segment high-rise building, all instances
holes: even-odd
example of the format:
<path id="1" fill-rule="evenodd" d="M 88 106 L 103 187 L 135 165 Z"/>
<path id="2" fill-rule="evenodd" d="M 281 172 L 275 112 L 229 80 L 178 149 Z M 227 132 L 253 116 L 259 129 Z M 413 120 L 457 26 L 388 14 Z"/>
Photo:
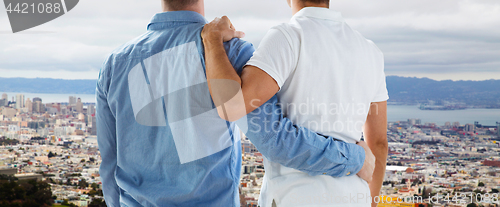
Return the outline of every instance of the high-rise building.
<path id="1" fill-rule="evenodd" d="M 60 111 L 62 115 L 63 114 L 68 114 L 68 109 L 66 107 L 62 107 Z"/>
<path id="2" fill-rule="evenodd" d="M 42 111 L 43 104 L 39 101 L 36 101 L 32 103 L 32 112 L 35 113 L 41 113 Z"/>
<path id="3" fill-rule="evenodd" d="M 421 125 L 421 119 L 408 119 L 409 126 L 410 125 Z"/>
<path id="4" fill-rule="evenodd" d="M 74 106 L 76 103 L 76 97 L 74 96 L 69 96 L 69 104 L 70 106 Z"/>
<path id="5" fill-rule="evenodd" d="M 500 122 L 496 122 L 497 128 L 497 134 L 500 138 Z"/>
<path id="6" fill-rule="evenodd" d="M 0 100 L 0 107 L 3 106 L 7 106 L 8 104 L 8 96 L 5 92 L 4 94 L 3 92 L 2 97 Z"/>
<path id="7" fill-rule="evenodd" d="M 33 113 L 41 113 L 45 112 L 45 108 L 42 102 L 42 99 L 38 97 L 35 97 L 34 99 L 33 97 L 32 108 Z"/>
<path id="8" fill-rule="evenodd" d="M 76 108 L 76 112 L 79 113 L 83 113 L 83 103 L 82 103 L 80 98 L 78 98 L 76 103 L 76 107 L 74 108 Z"/>
<path id="9" fill-rule="evenodd" d="M 90 115 L 95 114 L 95 106 L 93 105 L 88 105 L 87 110 L 87 115 L 92 116 Z"/>
<path id="10" fill-rule="evenodd" d="M 416 124 L 416 119 L 408 119 L 408 124 L 412 126 Z"/>
<path id="11" fill-rule="evenodd" d="M 25 104 L 25 106 L 30 114 L 31 113 L 33 112 L 33 106 L 32 102 L 28 97 Z"/>
<path id="12" fill-rule="evenodd" d="M 470 132 L 474 132 L 475 130 L 475 125 L 471 124 L 466 124 L 464 128 L 464 131 Z"/>
<path id="13" fill-rule="evenodd" d="M 97 128 L 96 119 L 95 117 L 92 117 L 91 124 L 92 122 L 91 135 L 96 135 Z"/>
<path id="14" fill-rule="evenodd" d="M 25 103 L 24 96 L 23 94 L 17 94 L 16 97 L 16 109 L 21 109 L 25 107 Z"/>

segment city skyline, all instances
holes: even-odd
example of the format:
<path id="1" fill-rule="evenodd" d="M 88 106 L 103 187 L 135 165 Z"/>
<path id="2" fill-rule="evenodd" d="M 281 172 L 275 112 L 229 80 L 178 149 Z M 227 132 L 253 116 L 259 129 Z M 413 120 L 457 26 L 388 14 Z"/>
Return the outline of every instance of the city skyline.
<path id="1" fill-rule="evenodd" d="M 461 197 L 459 201 L 468 202 L 457 206 L 465 206 L 469 203 L 486 203 L 490 201 L 474 195 L 498 194 L 499 187 L 497 174 L 500 163 L 500 138 L 499 123 L 494 126 L 486 126 L 478 124 L 462 124 L 455 122 L 449 122 L 442 126 L 423 122 L 419 119 L 411 119 L 389 122 L 388 128 L 389 152 L 388 163 L 381 192 L 383 199 L 411 198 L 416 199 L 394 204 L 389 206 L 407 206 L 413 203 L 448 205 L 452 201 L 453 193 L 467 193 L 467 197 Z M 12 175 L 20 180 L 35 179 L 49 183 L 53 198 L 53 202 L 60 203 L 64 201 L 82 206 L 88 206 L 92 202 L 102 201 L 102 184 L 99 174 L 100 157 L 95 134 L 95 119 L 90 115 L 85 116 L 78 112 L 78 99 L 70 95 L 67 107 L 74 108 L 61 114 L 49 115 L 43 113 L 8 115 L 0 123 L 0 162 L 0 174 Z M 263 165 L 264 157 L 246 137 L 242 136 L 242 151 L 241 202 L 247 207 L 255 207 L 258 200 L 265 172 Z M 431 200 L 436 194 L 451 195 L 449 200 Z M 93 110 L 91 104 L 87 109 L 90 114 Z"/>
<path id="2" fill-rule="evenodd" d="M 67 96 L 63 103 L 42 103 L 43 99 L 39 97 L 30 98 L 22 93 L 1 94 L 0 107 L 0 179 L 5 179 L 5 175 L 13 176 L 21 182 L 30 179 L 48 183 L 47 194 L 50 190 L 52 200 L 44 201 L 59 203 L 65 202 L 85 206 L 94 206 L 90 203 L 103 202 L 101 178 L 99 172 L 101 158 L 97 147 L 95 104 L 84 104 L 78 94 Z M 491 194 L 498 194 L 500 188 L 497 175 L 500 164 L 500 122 L 486 124 L 479 122 L 460 122 L 448 115 L 448 121 L 442 125 L 418 118 L 400 119 L 388 122 L 387 135 L 389 148 L 386 171 L 380 198 L 387 201 L 395 199 L 411 199 L 389 204 L 380 203 L 379 207 L 433 204 L 446 205 L 455 201 L 433 200 L 438 195 L 454 197 L 453 193 L 467 193 L 468 197 L 460 197 L 460 201 L 467 202 L 458 206 L 465 207 L 467 203 L 489 203 L 480 195 Z M 242 207 L 256 207 L 261 191 L 265 169 L 263 165 L 264 157 L 250 141 L 242 134 L 242 172 L 240 184 Z M 487 109 L 489 114 L 498 113 L 492 117 L 497 121 L 500 116 L 500 109 Z M 422 114 L 427 111 L 413 112 L 408 114 Z M 455 113 L 464 115 L 465 111 L 459 110 Z M 7 102 L 7 107 L 1 105 L 7 100 L 13 100 Z"/>
<path id="3" fill-rule="evenodd" d="M 428 77 L 432 79 L 473 80 L 500 79 L 500 29 L 495 26 L 500 24 L 500 2 L 494 0 L 474 1 L 463 0 L 423 1 L 408 1 L 386 0 L 374 2 L 367 0 L 355 1 L 340 0 L 331 2 L 331 8 L 341 12 L 350 26 L 359 31 L 366 37 L 374 41 L 385 54 L 386 62 L 386 74 L 410 77 Z M 12 34 L 8 25 L 8 20 L 4 7 L 0 9 L 0 52 L 0 77 L 46 77 L 72 79 L 96 79 L 102 63 L 107 55 L 120 45 L 145 32 L 150 18 L 161 9 L 159 1 L 144 2 L 131 0 L 125 4 L 116 0 L 103 2 L 92 0 L 79 3 L 72 11 L 63 17 L 28 31 Z M 247 35 L 245 39 L 257 46 L 269 28 L 280 23 L 287 22 L 292 13 L 284 0 L 268 2 L 263 6 L 263 2 L 246 0 L 237 1 L 221 0 L 206 0 L 206 16 L 209 21 L 217 16 L 228 15 L 237 29 L 245 31 Z M 120 4 L 120 10 L 113 9 Z"/>
<path id="4" fill-rule="evenodd" d="M 453 122 L 453 125 L 468 124 L 483 125 L 487 126 L 499 123 L 500 109 L 496 108 L 475 108 L 478 106 L 468 106 L 464 108 L 454 110 L 448 109 L 441 109 L 443 105 L 429 105 L 438 107 L 435 110 L 434 108 L 428 109 L 423 106 L 429 106 L 428 104 L 416 105 L 396 103 L 388 105 L 388 122 L 394 122 L 405 118 L 414 119 L 423 120 L 422 124 L 434 124 L 440 126 L 446 126 Z M 64 97 L 65 101 L 50 99 L 44 102 L 41 100 L 46 100 L 54 94 L 29 94 L 25 96 L 25 93 L 8 93 L 0 92 L 0 110 L 5 109 L 11 116 L 15 115 L 17 110 L 21 113 L 47 113 L 51 115 L 56 115 L 63 112 L 61 107 L 69 107 L 64 113 L 74 111 L 77 113 L 84 113 L 90 115 L 95 114 L 95 102 L 82 101 L 88 99 L 88 96 L 94 96 L 89 94 L 72 95 L 70 94 L 56 94 L 60 97 Z M 437 104 L 432 101 L 428 102 L 432 104 Z"/>

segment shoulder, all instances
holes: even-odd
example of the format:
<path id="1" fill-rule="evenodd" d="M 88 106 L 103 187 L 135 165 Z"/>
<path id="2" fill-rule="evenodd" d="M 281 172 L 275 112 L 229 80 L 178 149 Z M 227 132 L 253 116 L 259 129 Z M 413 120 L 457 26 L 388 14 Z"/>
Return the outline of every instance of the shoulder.
<path id="1" fill-rule="evenodd" d="M 108 57 L 117 60 L 127 58 L 131 57 L 130 56 L 137 47 L 138 46 L 148 38 L 148 34 L 147 32 L 143 34 L 119 46 L 114 49 Z"/>
<path id="2" fill-rule="evenodd" d="M 101 69 L 100 76 L 108 74 L 113 66 L 118 62 L 134 56 L 134 52 L 141 46 L 141 42 L 145 42 L 143 41 L 148 37 L 148 33 L 147 32 L 143 34 L 119 46 L 112 50 L 112 51 L 106 58 Z"/>
<path id="3" fill-rule="evenodd" d="M 293 19 L 290 22 L 286 23 L 282 23 L 275 26 L 271 28 L 271 30 L 274 29 L 278 30 L 286 34 L 290 34 L 291 35 L 295 34 L 297 35 L 299 34 L 301 30 L 301 24 Z"/>
<path id="4" fill-rule="evenodd" d="M 379 48 L 373 41 L 369 39 L 365 39 L 370 46 L 377 55 L 383 56 L 383 53 Z"/>
<path id="5" fill-rule="evenodd" d="M 363 42 L 366 46 L 367 47 L 374 53 L 378 55 L 383 56 L 383 54 L 381 50 L 378 47 L 372 40 L 368 39 L 358 31 L 353 29 L 351 29 L 356 37 Z"/>
<path id="6" fill-rule="evenodd" d="M 124 44 L 121 45 L 115 48 L 106 58 L 103 63 L 99 73 L 98 84 L 103 84 L 107 82 L 108 82 L 111 77 L 112 72 L 113 68 L 119 61 L 124 60 L 132 55 L 132 54 L 134 50 L 141 41 L 145 38 L 147 33 L 144 34 L 133 39 Z"/>
<path id="7" fill-rule="evenodd" d="M 282 23 L 271 28 L 271 31 L 274 31 L 272 30 L 278 31 L 288 38 L 296 37 L 299 35 L 300 31 L 300 25 L 292 23 Z"/>
<path id="8" fill-rule="evenodd" d="M 298 49 L 300 45 L 301 37 L 301 33 L 302 35 L 300 24 L 299 24 L 292 21 L 288 23 L 283 23 L 275 26 L 271 28 L 266 37 L 267 38 L 274 42 L 274 41 L 281 42 L 286 41 L 289 45 L 294 51 Z"/>

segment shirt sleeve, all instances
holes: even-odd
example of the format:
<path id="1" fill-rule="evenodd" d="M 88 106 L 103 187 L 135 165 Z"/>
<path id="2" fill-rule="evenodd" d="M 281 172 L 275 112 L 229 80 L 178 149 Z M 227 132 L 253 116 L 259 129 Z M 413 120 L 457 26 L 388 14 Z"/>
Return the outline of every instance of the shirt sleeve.
<path id="1" fill-rule="evenodd" d="M 283 117 L 277 97 L 275 96 L 251 113 L 247 115 L 248 125 L 248 130 L 246 135 L 249 139 L 264 156 L 271 161 L 278 163 L 284 166 L 305 172 L 312 176 L 319 175 L 329 175 L 335 177 L 349 176 L 356 175 L 361 169 L 364 163 L 365 155 L 364 149 L 356 144 L 348 143 L 329 137 L 322 136 L 306 128 L 294 125 L 288 118 Z"/>
<path id="2" fill-rule="evenodd" d="M 115 171 L 117 164 L 116 132 L 116 121 L 107 101 L 107 92 L 109 87 L 110 77 L 108 74 L 109 70 L 109 64 L 105 63 L 102 69 L 101 69 L 97 83 L 96 96 L 96 115 L 97 135 L 98 145 L 102 160 L 99 171 L 102 183 L 104 198 L 108 207 L 120 206 L 119 199 L 119 188 L 116 182 L 115 175 Z"/>
<path id="3" fill-rule="evenodd" d="M 370 40 L 369 39 L 369 43 L 373 45 L 379 55 L 379 60 L 377 64 L 377 68 L 376 69 L 378 73 L 377 77 L 376 77 L 378 85 L 375 86 L 375 93 L 372 102 L 378 102 L 387 101 L 389 98 L 389 92 L 387 91 L 387 87 L 385 74 L 384 69 L 385 66 L 384 61 L 384 55 L 376 45 Z"/>
<path id="4" fill-rule="evenodd" d="M 236 38 L 235 38 L 230 41 L 225 43 L 224 45 L 226 52 L 227 55 L 233 67 L 239 75 L 242 71 L 246 63 L 249 61 L 253 54 L 255 50 L 252 44 L 243 40 Z"/>
<path id="5" fill-rule="evenodd" d="M 388 92 L 386 84 L 386 78 L 383 67 L 384 67 L 382 63 L 382 68 L 380 74 L 378 78 L 379 86 L 377 87 L 377 91 L 374 98 L 373 98 L 372 102 L 381 102 L 386 101 L 389 99 Z"/>
<path id="6" fill-rule="evenodd" d="M 296 67 L 297 62 L 297 58 L 294 52 L 297 48 L 293 48 L 288 33 L 283 29 L 278 28 L 280 27 L 275 27 L 268 32 L 261 42 L 259 48 L 255 51 L 254 55 L 246 65 L 254 66 L 262 70 L 272 77 L 277 83 L 280 88 L 282 87 L 287 79 Z"/>
<path id="7" fill-rule="evenodd" d="M 385 76 L 384 78 L 381 82 L 380 87 L 379 86 L 378 91 L 372 102 L 380 102 L 387 101 L 389 99 L 388 92 L 386 87 L 386 83 Z"/>

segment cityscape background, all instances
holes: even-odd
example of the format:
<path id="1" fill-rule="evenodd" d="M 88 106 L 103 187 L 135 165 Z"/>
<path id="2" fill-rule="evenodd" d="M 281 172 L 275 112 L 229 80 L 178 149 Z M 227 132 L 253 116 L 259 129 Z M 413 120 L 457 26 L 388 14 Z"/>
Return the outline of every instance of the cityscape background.
<path id="1" fill-rule="evenodd" d="M 448 108 L 443 105 L 407 105 L 396 102 L 388 106 L 389 121 L 388 126 L 389 155 L 382 195 L 382 199 L 394 201 L 378 204 L 383 206 L 498 206 L 498 200 L 493 200 L 489 197 L 498 195 L 500 187 L 500 179 L 497 175 L 500 171 L 500 120 L 500 108 L 482 108 L 472 105 L 465 105 L 465 108 Z M 37 186 L 38 191 L 32 195 L 28 193 L 14 193 L 11 198 L 22 196 L 23 202 L 33 202 L 37 205 L 80 206 L 103 206 L 102 185 L 99 175 L 100 155 L 97 144 L 95 114 L 96 112 L 92 94 L 82 95 L 48 94 L 1 93 L 0 102 L 0 182 L 15 183 L 21 189 Z M 264 173 L 263 156 L 243 134 L 242 141 L 243 160 L 240 197 L 242 206 L 257 206 Z M 15 185 L 2 185 L 2 192 L 9 192 L 9 186 L 14 189 Z M 15 203 L 20 201 L 6 199 L 0 202 Z M 32 197 L 40 194 L 47 195 L 41 199 Z M 43 102 L 46 96 L 52 102 Z M 66 96 L 66 101 L 56 101 Z M 410 198 L 413 200 L 400 200 L 403 198 Z"/>
<path id="2" fill-rule="evenodd" d="M 496 0 L 398 0 L 360 1 L 331 0 L 331 8 L 341 12 L 349 25 L 377 44 L 384 54 L 388 89 L 390 97 L 388 109 L 388 126 L 389 154 L 387 172 L 382 190 L 383 198 L 398 201 L 402 197 L 413 198 L 407 201 L 378 204 L 381 206 L 499 206 L 498 197 L 500 185 L 500 71 L 500 1 Z M 102 63 L 113 49 L 145 32 L 150 18 L 161 9 L 159 1 L 119 0 L 84 0 L 68 13 L 58 19 L 29 30 L 13 34 L 4 7 L 0 7 L 0 182 L 0 192 L 13 192 L 12 195 L 0 194 L 0 205 L 29 206 L 104 206 L 99 175 L 100 155 L 97 145 L 95 118 L 95 82 Z M 241 0 L 205 0 L 207 20 L 224 15 L 229 16 L 236 28 L 246 33 L 246 40 L 258 47 L 261 39 L 271 27 L 290 20 L 291 12 L 285 0 L 269 1 Z M 262 154 L 243 136 L 242 142 L 243 160 L 240 197 L 243 206 L 256 207 L 264 173 Z"/>

